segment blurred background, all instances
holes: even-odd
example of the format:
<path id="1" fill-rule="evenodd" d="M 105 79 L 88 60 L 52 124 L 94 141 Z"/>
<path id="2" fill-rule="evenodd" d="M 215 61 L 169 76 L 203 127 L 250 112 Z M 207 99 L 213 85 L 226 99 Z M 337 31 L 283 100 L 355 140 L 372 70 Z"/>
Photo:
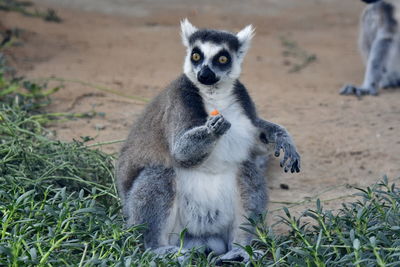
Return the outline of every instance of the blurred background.
<path id="1" fill-rule="evenodd" d="M 291 133 L 302 156 L 302 172 L 298 174 L 286 174 L 280 169 L 278 160 L 274 159 L 270 162 L 269 182 L 271 210 L 278 210 L 284 205 L 292 207 L 293 211 L 304 210 L 304 206 L 314 206 L 315 198 L 320 197 L 327 208 L 336 208 L 354 192 L 353 187 L 372 185 L 387 174 L 391 180 L 400 177 L 400 110 L 398 90 L 384 90 L 379 97 L 366 97 L 360 100 L 354 97 L 339 96 L 338 91 L 346 83 L 358 84 L 362 81 L 364 66 L 357 50 L 358 23 L 361 12 L 365 6 L 360 0 L 217 0 L 140 0 L 35 0 L 34 5 L 26 8 L 32 12 L 41 11 L 46 13 L 47 20 L 17 12 L 0 11 L 0 30 L 3 36 L 11 32 L 14 43 L 6 48 L 11 64 L 24 76 L 63 86 L 53 97 L 49 110 L 56 112 L 92 112 L 93 116 L 50 125 L 55 137 L 67 141 L 84 136 L 96 137 L 93 142 L 110 142 L 101 148 L 108 153 L 116 153 L 121 145 L 117 141 L 125 138 L 134 119 L 142 111 L 147 100 L 152 98 L 181 73 L 185 50 L 181 43 L 179 21 L 186 17 L 197 27 L 222 29 L 235 32 L 249 24 L 256 26 L 256 35 L 243 67 L 242 80 L 256 103 L 260 116 L 265 119 L 285 126 Z"/>

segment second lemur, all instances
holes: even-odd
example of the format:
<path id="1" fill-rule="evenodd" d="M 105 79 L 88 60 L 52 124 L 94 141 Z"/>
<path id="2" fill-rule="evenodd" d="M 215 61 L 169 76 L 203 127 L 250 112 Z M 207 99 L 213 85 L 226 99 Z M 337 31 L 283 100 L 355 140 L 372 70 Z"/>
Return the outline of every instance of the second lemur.
<path id="1" fill-rule="evenodd" d="M 267 153 L 271 143 L 274 148 L 275 156 L 279 156 L 281 150 L 285 153 L 280 163 L 285 171 L 300 172 L 300 158 L 290 134 L 282 127 L 259 118 L 255 106 L 245 87 L 238 79 L 241 72 L 241 65 L 253 35 L 253 26 L 248 26 L 236 34 L 230 32 L 196 28 L 186 19 L 181 24 L 182 39 L 187 51 L 184 63 L 184 73 L 159 94 L 146 108 L 136 121 L 121 151 L 117 165 L 117 183 L 128 225 L 144 224 L 148 227 L 144 234 L 145 247 L 150 248 L 157 253 L 177 252 L 179 248 L 179 233 L 185 229 L 184 248 L 188 249 L 202 247 L 221 256 L 220 260 L 247 260 L 249 255 L 240 247 L 233 244 L 248 245 L 253 235 L 239 228 L 248 218 L 265 212 L 267 201 L 266 185 L 263 171 L 256 159 Z M 220 113 L 214 116 L 209 114 L 215 109 Z"/>
<path id="2" fill-rule="evenodd" d="M 366 66 L 363 84 L 359 87 L 352 85 L 347 85 L 342 88 L 340 94 L 371 95 L 377 95 L 380 88 L 400 87 L 400 19 L 400 0 L 361 0 L 368 4 L 364 11 L 361 19 L 359 43 L 359 47 Z"/>

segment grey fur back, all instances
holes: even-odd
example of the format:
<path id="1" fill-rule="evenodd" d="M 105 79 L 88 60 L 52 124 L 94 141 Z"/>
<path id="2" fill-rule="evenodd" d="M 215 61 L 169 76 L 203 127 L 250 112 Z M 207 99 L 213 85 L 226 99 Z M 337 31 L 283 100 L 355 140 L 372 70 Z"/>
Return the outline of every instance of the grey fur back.
<path id="1" fill-rule="evenodd" d="M 191 127 L 201 125 L 205 123 L 207 115 L 204 109 L 202 101 L 197 89 L 184 74 L 182 75 L 163 91 L 152 101 L 147 106 L 134 125 L 129 134 L 127 140 L 122 147 L 117 164 L 117 184 L 123 203 L 125 195 L 131 187 L 134 180 L 140 173 L 143 168 L 149 165 L 162 165 L 166 167 L 170 167 L 174 164 L 171 156 L 169 144 L 172 140 L 168 140 L 167 136 L 174 137 L 174 133 L 187 130 Z"/>

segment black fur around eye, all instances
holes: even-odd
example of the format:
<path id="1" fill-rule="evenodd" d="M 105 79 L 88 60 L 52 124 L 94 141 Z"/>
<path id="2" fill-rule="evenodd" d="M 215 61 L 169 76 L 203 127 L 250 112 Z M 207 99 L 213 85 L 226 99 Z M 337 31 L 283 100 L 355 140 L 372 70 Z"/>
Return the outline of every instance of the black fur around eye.
<path id="1" fill-rule="evenodd" d="M 213 57 L 213 64 L 222 70 L 225 70 L 231 67 L 231 57 L 228 51 L 224 50 L 223 50 Z"/>

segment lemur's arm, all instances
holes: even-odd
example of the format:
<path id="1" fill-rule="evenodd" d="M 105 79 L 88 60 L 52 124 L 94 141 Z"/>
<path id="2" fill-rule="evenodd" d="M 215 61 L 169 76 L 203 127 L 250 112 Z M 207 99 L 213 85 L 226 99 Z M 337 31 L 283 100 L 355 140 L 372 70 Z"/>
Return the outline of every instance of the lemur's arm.
<path id="1" fill-rule="evenodd" d="M 361 94 L 365 93 L 367 94 L 376 95 L 381 81 L 384 74 L 385 73 L 389 55 L 389 53 L 393 44 L 393 37 L 384 33 L 380 33 L 377 38 L 372 45 L 370 55 L 368 59 L 364 81 L 361 87 Z"/>
<path id="2" fill-rule="evenodd" d="M 280 163 L 281 167 L 284 167 L 284 171 L 299 172 L 300 170 L 300 156 L 297 151 L 294 143 L 290 135 L 285 128 L 279 125 L 258 118 L 255 122 L 255 126 L 256 125 L 260 131 L 259 137 L 262 142 L 266 144 L 273 143 L 275 144 L 275 156 L 279 157 L 281 148 L 283 150 L 284 156 Z"/>
<path id="3" fill-rule="evenodd" d="M 221 115 L 216 115 L 218 116 L 211 117 L 206 121 L 205 125 L 195 127 L 177 136 L 173 142 L 172 147 L 172 155 L 176 163 L 183 167 L 192 167 L 197 165 L 207 158 L 211 152 L 218 138 L 226 132 L 230 128 L 231 124 Z"/>

